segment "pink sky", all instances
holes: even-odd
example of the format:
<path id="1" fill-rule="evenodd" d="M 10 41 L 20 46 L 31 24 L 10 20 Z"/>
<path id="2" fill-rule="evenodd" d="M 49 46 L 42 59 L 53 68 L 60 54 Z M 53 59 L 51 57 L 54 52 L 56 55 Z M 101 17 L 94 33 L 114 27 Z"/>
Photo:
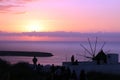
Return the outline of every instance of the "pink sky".
<path id="1" fill-rule="evenodd" d="M 0 0 L 0 31 L 11 32 L 29 32 L 33 31 L 42 32 L 52 32 L 56 31 L 75 32 L 84 32 L 82 33 L 90 32 L 94 33 L 95 32 L 120 32 L 120 21 L 120 1 L 118 0 Z"/>
<path id="2" fill-rule="evenodd" d="M 38 27 L 42 27 L 42 30 L 40 31 L 68 31 L 87 32 L 100 32 L 98 31 L 107 32 L 120 32 L 120 28 L 119 30 L 120 24 L 120 4 L 119 6 L 120 2 L 119 0 L 8 0 L 4 1 L 0 0 L 1 1 L 0 6 L 0 30 L 3 31 L 10 31 L 19 32 L 17 31 L 23 32 L 30 31 L 24 28 L 28 27 L 27 28 L 31 25 L 41 25 Z M 33 24 L 30 23 L 34 22 L 33 23 Z"/>

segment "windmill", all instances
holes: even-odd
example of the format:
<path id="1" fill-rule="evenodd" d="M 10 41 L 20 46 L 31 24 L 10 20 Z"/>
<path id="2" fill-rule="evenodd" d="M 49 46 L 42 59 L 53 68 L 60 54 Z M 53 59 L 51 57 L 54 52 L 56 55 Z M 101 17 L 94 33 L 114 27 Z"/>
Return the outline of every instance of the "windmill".
<path id="1" fill-rule="evenodd" d="M 80 56 L 82 56 L 86 58 L 93 61 L 94 59 L 95 61 L 96 57 L 101 56 L 102 53 L 102 56 L 106 56 L 105 55 L 103 51 L 103 47 L 104 47 L 106 43 L 104 42 L 100 48 L 101 49 L 97 50 L 98 39 L 97 36 L 95 42 L 92 46 L 92 44 L 89 38 L 88 39 L 89 49 L 84 46 L 85 45 L 80 44 L 80 45 L 84 50 L 85 56 L 84 54 L 82 55 L 80 53 Z M 100 54 L 100 55 L 97 54 L 101 53 Z"/>

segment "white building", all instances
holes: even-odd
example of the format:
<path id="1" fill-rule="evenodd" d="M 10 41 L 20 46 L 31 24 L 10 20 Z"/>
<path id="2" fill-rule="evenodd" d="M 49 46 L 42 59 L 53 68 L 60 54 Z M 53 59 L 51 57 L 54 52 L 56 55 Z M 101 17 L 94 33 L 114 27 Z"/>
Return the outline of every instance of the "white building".
<path id="1" fill-rule="evenodd" d="M 63 62 L 63 66 L 68 67 L 69 67 L 72 72 L 74 69 L 77 74 L 78 75 L 79 75 L 81 70 L 85 70 L 85 72 L 93 71 L 106 73 L 119 74 L 120 74 L 120 63 L 118 61 L 118 56 L 120 55 L 116 54 L 107 54 L 107 55 L 103 53 L 105 52 L 102 51 L 98 53 L 94 59 L 93 57 L 93 61 L 88 62 L 90 61 L 83 61 L 85 62 L 81 61 L 83 62 L 78 62 L 78 64 L 74 64 L 71 62 Z"/>

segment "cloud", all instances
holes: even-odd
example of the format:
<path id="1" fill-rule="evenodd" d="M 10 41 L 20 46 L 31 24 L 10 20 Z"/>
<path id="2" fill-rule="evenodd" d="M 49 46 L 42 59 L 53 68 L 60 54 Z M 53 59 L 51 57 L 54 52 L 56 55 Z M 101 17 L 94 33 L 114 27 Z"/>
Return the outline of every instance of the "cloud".
<path id="1" fill-rule="evenodd" d="M 22 0 L 20 1 L 29 2 L 36 1 L 38 0 Z"/>
<path id="2" fill-rule="evenodd" d="M 30 36 L 43 37 L 67 37 L 65 38 L 74 37 L 88 37 L 86 38 L 91 37 L 102 37 L 107 38 L 105 37 L 110 38 L 108 37 L 112 38 L 110 37 L 115 38 L 120 38 L 120 33 L 109 33 L 111 32 L 107 33 L 108 32 L 104 33 L 100 32 L 96 33 L 87 33 L 73 32 L 66 32 L 62 31 L 50 32 L 23 32 L 19 33 L 5 32 L 0 31 L 0 36 Z"/>
<path id="3" fill-rule="evenodd" d="M 11 9 L 15 7 L 22 7 L 18 5 L 9 4 L 7 5 L 0 5 L 0 12 L 6 12 L 13 11 Z"/>
<path id="4" fill-rule="evenodd" d="M 25 12 L 24 9 L 20 9 L 26 6 L 25 5 L 25 4 L 30 2 L 37 1 L 35 0 L 0 0 L 0 13 L 10 13 L 10 12 L 14 13 L 18 13 L 21 14 L 19 13 L 24 14 L 22 12 Z M 17 8 L 17 10 L 15 9 L 13 8 Z M 23 11 L 21 11 L 21 10 L 22 10 Z"/>
<path id="5" fill-rule="evenodd" d="M 0 32 L 0 36 L 30 36 L 43 37 L 68 37 L 66 38 L 71 37 L 79 37 L 83 35 L 83 34 L 76 32 L 67 32 L 60 31 L 56 32 L 28 32 L 16 33 L 2 32 Z M 86 33 L 86 35 L 87 35 L 87 34 Z"/>
<path id="6" fill-rule="evenodd" d="M 113 41 L 120 41 L 120 33 L 106 33 L 108 32 L 104 33 L 99 33 L 101 32 L 95 33 L 87 33 L 73 32 L 66 32 L 62 31 L 50 32 L 23 32 L 19 33 L 5 32 L 0 31 L 0 36 L 2 40 L 6 39 L 7 37 L 7 40 L 14 38 L 19 39 L 21 36 L 21 38 L 23 37 L 27 37 L 31 38 L 29 37 L 34 38 L 32 37 L 36 38 L 40 38 L 41 41 L 43 38 L 47 38 L 51 39 L 60 40 L 65 41 L 63 40 L 70 41 L 78 41 L 83 40 L 81 41 L 85 40 L 84 41 L 88 39 L 86 38 L 90 38 L 90 40 L 94 41 L 97 36 L 98 38 L 98 40 L 101 41 L 106 41 L 104 42 Z"/>

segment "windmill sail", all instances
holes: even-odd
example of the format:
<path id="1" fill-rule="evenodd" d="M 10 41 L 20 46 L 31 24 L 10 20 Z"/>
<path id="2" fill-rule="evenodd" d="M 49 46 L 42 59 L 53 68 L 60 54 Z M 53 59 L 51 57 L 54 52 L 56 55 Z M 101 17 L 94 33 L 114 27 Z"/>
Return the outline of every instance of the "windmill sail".
<path id="1" fill-rule="evenodd" d="M 90 50 L 85 47 L 84 45 L 80 44 L 81 46 L 90 56 L 83 55 L 79 55 L 84 57 L 92 60 L 94 60 L 96 56 L 96 54 L 97 56 L 100 51 L 103 51 L 103 47 L 104 47 L 106 43 L 104 42 L 99 51 L 98 49 L 98 52 L 96 51 L 97 49 L 98 38 L 96 36 L 96 39 L 93 47 L 92 44 L 89 38 L 88 37 L 88 42 L 90 49 Z"/>

